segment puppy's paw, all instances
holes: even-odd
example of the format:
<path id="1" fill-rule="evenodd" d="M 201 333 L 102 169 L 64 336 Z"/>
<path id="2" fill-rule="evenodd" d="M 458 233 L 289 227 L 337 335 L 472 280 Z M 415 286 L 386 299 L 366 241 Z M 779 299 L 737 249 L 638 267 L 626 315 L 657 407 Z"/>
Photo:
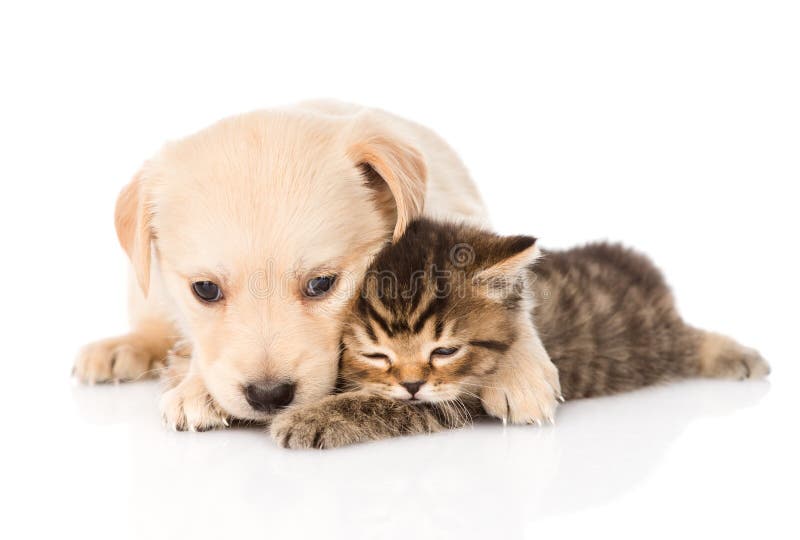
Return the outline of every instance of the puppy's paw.
<path id="1" fill-rule="evenodd" d="M 114 381 L 116 382 L 156 376 L 159 368 L 163 367 L 163 361 L 159 361 L 153 358 L 151 350 L 146 345 L 141 337 L 134 334 L 130 334 L 120 337 L 103 340 L 86 345 L 79 354 L 73 368 L 73 374 L 83 383 L 90 384 Z"/>
<path id="2" fill-rule="evenodd" d="M 514 424 L 533 424 L 554 423 L 554 417 L 559 401 L 564 401 L 561 396 L 557 368 L 549 361 L 529 364 L 515 372 L 510 371 L 495 378 L 481 391 L 481 400 L 484 410 L 490 415 Z"/>
<path id="3" fill-rule="evenodd" d="M 189 372 L 191 361 L 191 347 L 184 343 L 178 343 L 173 348 L 168 351 L 166 356 L 165 367 L 160 370 L 160 377 L 166 390 L 172 389 L 182 382 Z"/>
<path id="4" fill-rule="evenodd" d="M 205 431 L 229 426 L 229 417 L 216 403 L 207 390 L 201 378 L 197 375 L 188 375 L 178 384 L 164 393 L 161 398 L 160 407 L 164 424 L 176 431 Z"/>

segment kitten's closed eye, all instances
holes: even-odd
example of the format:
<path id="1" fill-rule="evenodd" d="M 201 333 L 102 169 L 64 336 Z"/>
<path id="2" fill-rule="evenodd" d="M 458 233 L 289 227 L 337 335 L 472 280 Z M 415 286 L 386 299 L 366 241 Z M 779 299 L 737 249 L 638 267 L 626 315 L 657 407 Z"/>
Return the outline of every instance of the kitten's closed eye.
<path id="1" fill-rule="evenodd" d="M 367 353 L 363 352 L 359 354 L 368 364 L 381 368 L 388 367 L 391 363 L 389 356 L 383 353 L 376 352 L 372 353 Z"/>

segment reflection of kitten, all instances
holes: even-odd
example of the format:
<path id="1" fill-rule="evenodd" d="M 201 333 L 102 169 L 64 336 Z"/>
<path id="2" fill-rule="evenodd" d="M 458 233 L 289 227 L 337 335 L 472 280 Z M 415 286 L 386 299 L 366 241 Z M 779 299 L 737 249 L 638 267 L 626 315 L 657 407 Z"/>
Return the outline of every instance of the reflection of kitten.
<path id="1" fill-rule="evenodd" d="M 502 237 L 472 228 L 421 220 L 413 223 L 397 243 L 384 249 L 374 260 L 344 328 L 340 375 L 346 388 L 365 390 L 362 394 L 334 396 L 307 409 L 304 423 L 302 409 L 291 412 L 299 428 L 287 436 L 287 420 L 278 420 L 272 431 L 283 429 L 282 439 L 288 446 L 303 446 L 300 427 L 310 422 L 320 428 L 306 445 L 328 446 L 463 423 L 468 420 L 453 410 L 475 409 L 478 400 L 488 414 L 520 423 L 550 419 L 559 382 L 551 380 L 550 359 L 557 367 L 564 398 L 571 399 L 617 393 L 656 383 L 688 377 L 744 378 L 765 376 L 770 369 L 758 353 L 722 336 L 693 328 L 682 322 L 663 277 L 646 257 L 615 245 L 597 244 L 561 252 L 546 252 L 540 261 L 533 237 Z M 386 417 L 371 420 L 359 404 Z M 348 414 L 358 417 L 362 426 L 348 426 Z M 388 421 L 390 425 L 372 431 L 369 426 Z M 427 403 L 415 412 L 408 404 Z M 337 420 L 325 428 L 325 417 Z"/>

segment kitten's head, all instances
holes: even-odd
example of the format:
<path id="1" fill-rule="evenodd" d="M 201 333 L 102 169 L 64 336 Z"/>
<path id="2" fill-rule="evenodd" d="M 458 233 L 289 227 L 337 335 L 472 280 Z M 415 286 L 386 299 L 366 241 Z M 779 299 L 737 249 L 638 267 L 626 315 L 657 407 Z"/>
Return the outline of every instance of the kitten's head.
<path id="1" fill-rule="evenodd" d="M 361 389 L 395 399 L 440 402 L 478 394 L 488 375 L 495 371 L 525 325 L 530 325 L 530 314 L 533 307 L 529 268 L 538 255 L 535 238 L 523 236 L 503 237 L 471 227 L 422 219 L 413 222 L 397 242 L 385 248 L 376 256 L 356 297 L 344 328 L 340 375 L 347 388 Z"/>

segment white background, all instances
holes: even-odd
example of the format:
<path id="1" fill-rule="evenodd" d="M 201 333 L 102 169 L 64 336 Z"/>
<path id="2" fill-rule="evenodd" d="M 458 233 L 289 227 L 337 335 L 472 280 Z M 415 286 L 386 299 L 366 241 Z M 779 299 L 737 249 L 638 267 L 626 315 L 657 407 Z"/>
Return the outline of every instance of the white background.
<path id="1" fill-rule="evenodd" d="M 0 537 L 167 538 L 427 537 L 568 538 L 577 536 L 798 537 L 798 363 L 800 120 L 800 23 L 797 2 L 709 0 L 440 3 L 407 1 L 390 3 L 164 4 L 4 3 L 0 15 L 0 233 L 2 237 L 2 398 L 3 413 Z M 627 242 L 651 254 L 668 275 L 688 321 L 732 335 L 761 350 L 774 366 L 769 382 L 691 382 L 563 406 L 555 427 L 503 429 L 497 425 L 322 453 L 280 451 L 259 429 L 195 434 L 165 432 L 160 423 L 154 384 L 81 388 L 68 380 L 73 356 L 84 342 L 125 331 L 125 260 L 111 226 L 115 196 L 142 162 L 165 141 L 191 132 L 223 116 L 312 97 L 333 97 L 386 108 L 433 127 L 459 151 L 477 180 L 500 231 L 538 235 L 545 246 L 560 247 L 603 237 Z"/>

